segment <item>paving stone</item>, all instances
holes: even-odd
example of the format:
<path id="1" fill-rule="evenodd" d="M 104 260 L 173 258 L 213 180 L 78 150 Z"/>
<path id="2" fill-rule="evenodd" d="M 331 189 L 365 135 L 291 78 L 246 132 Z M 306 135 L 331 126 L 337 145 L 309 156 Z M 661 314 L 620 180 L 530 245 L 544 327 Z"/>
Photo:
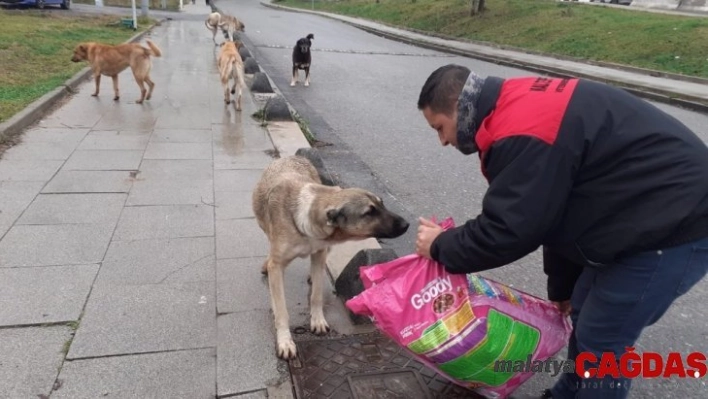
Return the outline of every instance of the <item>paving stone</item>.
<path id="1" fill-rule="evenodd" d="M 260 272 L 266 257 L 254 257 L 249 258 L 221 259 L 217 261 L 217 309 L 220 314 L 253 310 L 271 310 L 269 289 L 267 277 Z M 288 308 L 297 308 L 308 307 L 310 287 L 307 282 L 309 274 L 309 260 L 295 259 L 285 271 L 285 291 Z M 248 301 L 243 300 L 248 297 Z"/>
<path id="2" fill-rule="evenodd" d="M 61 108 L 61 112 L 54 112 L 48 115 L 43 119 L 39 121 L 38 125 L 47 128 L 62 128 L 66 127 L 73 128 L 92 128 L 101 118 L 100 108 L 96 109 L 96 99 L 90 96 L 90 92 L 87 92 L 85 96 L 80 96 L 84 93 L 79 93 L 79 95 L 75 96 Z M 79 86 L 80 90 L 88 85 Z M 94 88 L 90 88 L 91 92 Z M 95 106 L 92 108 L 89 106 Z"/>
<path id="3" fill-rule="evenodd" d="M 146 131 L 93 131 L 88 134 L 77 148 L 79 150 L 144 150 L 147 146 L 150 136 L 150 130 Z"/>
<path id="4" fill-rule="evenodd" d="M 34 181 L 45 182 L 49 181 L 62 165 L 64 161 L 58 160 L 12 160 L 2 159 L 0 162 L 0 181 Z"/>
<path id="5" fill-rule="evenodd" d="M 133 103 L 137 97 L 137 86 L 133 87 L 128 86 L 121 90 L 120 110 L 111 112 L 103 112 L 101 118 L 93 127 L 94 130 L 123 130 L 146 131 L 152 130 L 155 126 L 157 118 L 153 112 L 145 112 L 145 107 Z M 110 95 L 104 91 L 100 96 L 108 96 L 112 99 L 113 94 L 111 89 Z"/>
<path id="6" fill-rule="evenodd" d="M 73 153 L 64 166 L 62 170 L 138 170 L 143 154 L 143 150 L 78 150 Z"/>
<path id="7" fill-rule="evenodd" d="M 152 205 L 164 205 L 213 204 L 213 180 L 181 180 L 145 181 L 138 180 L 134 183 L 129 195 L 126 206 Z"/>
<path id="8" fill-rule="evenodd" d="M 55 326 L 51 327 L 36 327 L 0 329 L 0 352 L 2 356 L 0 363 L 0 392 L 3 398 L 35 398 L 49 395 L 63 360 L 63 348 L 65 344 L 71 337 L 71 328 L 64 326 Z"/>
<path id="9" fill-rule="evenodd" d="M 80 325 L 68 354 L 69 359 L 150 352 L 204 348 L 216 346 L 216 335 L 215 290 L 213 282 L 199 282 L 179 284 L 151 284 L 136 286 L 120 286 L 100 285 L 93 288 Z"/>
<path id="10" fill-rule="evenodd" d="M 275 341 L 272 318 L 268 311 L 260 310 L 220 315 L 217 320 L 218 324 L 217 365 L 217 394 L 221 396 L 237 394 L 266 388 L 265 381 L 276 380 L 281 377 L 278 367 L 279 361 L 275 353 Z"/>
<path id="11" fill-rule="evenodd" d="M 255 169 L 262 170 L 266 168 L 275 158 L 264 151 L 247 151 L 224 149 L 217 151 L 215 147 L 214 158 L 214 169 L 218 170 L 237 169 Z"/>
<path id="12" fill-rule="evenodd" d="M 255 219 L 234 219 L 230 220 L 216 220 L 216 249 L 217 259 L 248 257 L 267 256 L 269 250 L 269 246 L 266 235 L 260 228 Z"/>
<path id="13" fill-rule="evenodd" d="M 215 214 L 216 220 L 221 220 L 245 218 L 253 218 L 254 214 L 252 204 L 252 192 L 248 191 L 217 191 L 215 193 Z"/>
<path id="14" fill-rule="evenodd" d="M 144 156 L 145 159 L 189 159 L 212 160 L 212 146 L 210 142 L 192 143 L 180 143 L 150 142 L 147 147 Z"/>
<path id="15" fill-rule="evenodd" d="M 214 348 L 181 351 L 68 361 L 64 364 L 59 377 L 63 382 L 62 387 L 52 394 L 52 398 L 76 399 L 81 398 L 171 398 L 210 399 L 216 397 L 215 377 L 216 355 Z"/>
<path id="16" fill-rule="evenodd" d="M 64 224 L 62 225 L 18 225 L 11 228 L 0 242 L 0 267 L 38 266 L 100 263 L 109 243 L 114 226 L 109 224 Z"/>
<path id="17" fill-rule="evenodd" d="M 243 121 L 242 123 L 234 125 L 230 124 L 216 124 L 212 125 L 214 151 L 214 155 L 221 154 L 237 155 L 246 151 L 260 151 L 273 150 L 274 146 L 266 129 L 258 125 L 257 122 Z"/>
<path id="18" fill-rule="evenodd" d="M 201 143 L 206 142 L 211 143 L 212 139 L 212 134 L 211 129 L 155 129 L 149 141 L 152 142 L 188 143 Z"/>
<path id="19" fill-rule="evenodd" d="M 41 182 L 9 181 L 0 181 L 0 238 L 5 234 L 30 204 L 42 188 L 45 183 Z"/>
<path id="20" fill-rule="evenodd" d="M 91 192 L 98 193 L 127 193 L 130 189 L 133 182 L 133 179 L 128 171 L 94 171 L 60 170 L 45 187 L 41 193 L 87 193 Z"/>
<path id="21" fill-rule="evenodd" d="M 75 265 L 73 266 L 35 267 L 23 268 L 0 268 L 0 303 L 4 304 L 0 309 L 0 326 L 10 326 L 73 321 L 78 320 L 98 270 L 98 265 Z"/>
<path id="22" fill-rule="evenodd" d="M 214 207 L 205 205 L 170 205 L 166 206 L 148 206 L 126 207 L 123 211 L 114 236 L 112 240 L 135 240 L 155 238 L 169 238 L 214 236 Z"/>
<path id="23" fill-rule="evenodd" d="M 214 173 L 214 178 L 215 190 L 220 191 L 241 191 L 252 192 L 263 173 L 263 170 L 216 170 Z"/>
<path id="24" fill-rule="evenodd" d="M 64 161 L 70 157 L 72 153 L 77 147 L 77 143 L 73 142 L 36 142 L 32 143 L 21 143 L 6 150 L 2 156 L 2 160 L 60 160 Z"/>
<path id="25" fill-rule="evenodd" d="M 104 260 L 100 275 L 97 280 L 97 284 L 130 284 L 135 285 L 203 281 L 215 281 L 214 241 L 213 237 L 201 237 L 197 238 L 176 238 L 124 241 L 112 241 Z"/>
<path id="26" fill-rule="evenodd" d="M 94 223 L 116 225 L 128 194 L 100 194 L 90 193 L 86 194 L 39 194 L 17 222 L 18 225 L 27 224 L 89 224 Z"/>
<path id="27" fill-rule="evenodd" d="M 208 160 L 144 160 L 141 165 L 137 177 L 139 181 L 147 181 L 154 180 L 158 181 L 167 180 L 179 180 L 183 181 L 204 180 L 213 180 L 213 171 L 212 162 Z"/>
<path id="28" fill-rule="evenodd" d="M 182 129 L 209 129 L 211 125 L 210 111 L 208 107 L 201 105 L 187 106 L 180 107 L 175 113 L 175 109 L 165 108 L 160 114 L 154 127 L 156 129 L 167 129 L 171 128 Z M 196 96 L 192 88 L 191 93 L 186 93 L 182 95 L 175 93 L 175 98 L 183 98 Z"/>
<path id="29" fill-rule="evenodd" d="M 70 128 L 40 128 L 42 127 L 28 130 L 22 134 L 22 142 L 25 143 L 48 142 L 69 142 L 77 144 L 88 134 L 89 130 L 88 128 L 78 128 L 74 129 Z"/>

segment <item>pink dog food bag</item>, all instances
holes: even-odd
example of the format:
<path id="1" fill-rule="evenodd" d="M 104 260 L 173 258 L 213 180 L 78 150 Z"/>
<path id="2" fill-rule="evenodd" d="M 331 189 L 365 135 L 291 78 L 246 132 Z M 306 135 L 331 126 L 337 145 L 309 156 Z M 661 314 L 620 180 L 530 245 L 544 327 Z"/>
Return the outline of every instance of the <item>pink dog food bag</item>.
<path id="1" fill-rule="evenodd" d="M 360 274 L 365 290 L 357 296 L 347 301 L 346 305 L 353 313 L 369 316 L 380 330 L 423 362 L 453 382 L 488 398 L 505 398 L 532 376 L 533 372 L 513 371 L 513 366 L 525 365 L 536 360 L 543 361 L 557 354 L 567 344 L 571 331 L 570 323 L 551 302 L 514 289 L 476 274 L 450 274 L 438 263 L 416 255 L 408 255 L 386 263 L 360 268 Z M 453 219 L 448 219 L 439 224 L 446 229 L 453 227 Z M 502 361 L 507 367 L 495 371 L 495 363 Z"/>

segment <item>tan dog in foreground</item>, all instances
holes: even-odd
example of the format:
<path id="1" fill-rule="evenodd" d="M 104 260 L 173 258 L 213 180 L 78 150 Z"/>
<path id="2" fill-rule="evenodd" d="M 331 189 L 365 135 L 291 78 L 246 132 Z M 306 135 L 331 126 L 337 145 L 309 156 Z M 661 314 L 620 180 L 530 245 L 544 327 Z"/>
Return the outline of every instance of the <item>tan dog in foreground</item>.
<path id="1" fill-rule="evenodd" d="M 212 12 L 205 21 L 205 26 L 213 33 L 213 42 L 216 44 L 215 38 L 219 28 L 228 35 L 228 40 L 234 41 L 234 34 L 236 31 L 245 32 L 245 26 L 241 21 L 234 17 L 227 15 L 222 15 L 217 12 Z"/>
<path id="2" fill-rule="evenodd" d="M 135 102 L 141 104 L 145 99 L 150 100 L 155 85 L 149 75 L 152 66 L 150 56 L 160 57 L 162 54 L 160 49 L 150 40 L 146 40 L 149 49 L 144 47 L 137 43 L 127 43 L 116 45 L 110 45 L 93 42 L 86 42 L 78 44 L 75 48 L 71 59 L 73 62 L 88 61 L 92 69 L 95 80 L 95 92 L 91 96 L 98 96 L 101 75 L 112 77 L 116 102 L 120 98 L 118 80 L 118 75 L 129 66 L 141 91 L 141 97 Z M 148 92 L 145 87 L 145 82 L 150 87 Z"/>
<path id="3" fill-rule="evenodd" d="M 410 224 L 400 216 L 386 209 L 380 198 L 368 191 L 356 188 L 344 188 L 323 185 L 315 167 L 305 157 L 294 156 L 274 160 L 264 171 L 254 190 L 252 199 L 254 212 L 260 227 L 267 235 L 270 245 L 269 255 L 262 267 L 262 272 L 267 274 L 277 337 L 277 355 L 285 360 L 296 356 L 296 347 L 289 329 L 289 320 L 284 291 L 284 269 L 297 257 L 304 258 L 309 256 L 311 261 L 310 274 L 312 289 L 310 300 L 311 330 L 316 334 L 324 334 L 330 329 L 323 313 L 323 288 L 327 255 L 331 246 L 348 241 L 362 240 L 370 237 L 383 238 L 394 238 L 405 234 Z"/>
<path id="4" fill-rule="evenodd" d="M 244 67 L 243 62 L 238 50 L 241 44 L 240 42 L 227 41 L 221 44 L 221 48 L 218 59 L 218 66 L 220 74 L 221 83 L 224 88 L 224 99 L 226 104 L 230 103 L 230 94 L 234 94 L 238 84 L 238 94 L 236 102 L 236 110 L 241 110 L 242 91 L 245 86 L 244 75 Z M 229 80 L 234 79 L 233 86 L 229 92 Z"/>

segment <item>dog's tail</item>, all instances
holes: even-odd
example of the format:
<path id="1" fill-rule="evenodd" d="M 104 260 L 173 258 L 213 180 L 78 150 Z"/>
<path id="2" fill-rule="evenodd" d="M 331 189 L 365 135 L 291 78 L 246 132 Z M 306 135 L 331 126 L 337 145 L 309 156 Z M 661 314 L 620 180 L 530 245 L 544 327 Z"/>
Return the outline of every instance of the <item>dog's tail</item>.
<path id="1" fill-rule="evenodd" d="M 151 40 L 147 39 L 146 38 L 146 42 L 150 50 L 150 54 L 156 57 L 161 57 L 162 53 L 161 51 Z"/>
<path id="2" fill-rule="evenodd" d="M 308 34 L 306 38 L 310 40 L 313 40 L 314 39 L 314 35 L 311 33 L 309 34 Z"/>

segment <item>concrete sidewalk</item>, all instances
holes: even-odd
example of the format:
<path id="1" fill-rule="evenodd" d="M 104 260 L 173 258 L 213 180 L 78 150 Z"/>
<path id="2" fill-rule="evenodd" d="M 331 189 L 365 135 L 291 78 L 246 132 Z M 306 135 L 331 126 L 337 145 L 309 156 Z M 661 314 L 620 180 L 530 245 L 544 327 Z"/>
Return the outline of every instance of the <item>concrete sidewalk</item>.
<path id="1" fill-rule="evenodd" d="M 140 93 L 129 70 L 120 75 L 121 100 L 114 103 L 111 79 L 102 79 L 99 98 L 90 97 L 94 87 L 92 79 L 85 80 L 76 94 L 35 126 L 24 131 L 21 143 L 5 151 L 0 162 L 0 270 L 0 328 L 0 397 L 7 398 L 129 398 L 293 397 L 286 363 L 275 358 L 273 325 L 267 283 L 259 271 L 268 249 L 265 236 L 259 229 L 251 211 L 251 190 L 263 169 L 272 159 L 275 147 L 266 129 L 251 116 L 260 106 L 246 89 L 241 113 L 225 105 L 215 63 L 217 50 L 201 21 L 169 21 L 147 35 L 163 50 L 163 58 L 153 58 L 152 76 L 156 86 L 152 100 L 140 105 L 134 103 Z M 299 260 L 286 271 L 286 291 L 292 327 L 309 326 L 307 264 Z M 354 330 L 328 280 L 325 313 L 334 331 L 346 334 Z M 184 11 L 207 16 L 209 6 L 187 4 Z"/>
<path id="2" fill-rule="evenodd" d="M 621 87 L 646 98 L 708 112 L 708 79 L 694 78 L 624 66 L 584 62 L 500 48 L 473 42 L 454 40 L 402 29 L 367 20 L 330 13 L 282 6 L 267 0 L 260 0 L 264 6 L 279 9 L 318 15 L 342 21 L 374 34 L 418 46 L 528 70 L 533 72 L 566 77 L 582 77 L 609 83 Z"/>

